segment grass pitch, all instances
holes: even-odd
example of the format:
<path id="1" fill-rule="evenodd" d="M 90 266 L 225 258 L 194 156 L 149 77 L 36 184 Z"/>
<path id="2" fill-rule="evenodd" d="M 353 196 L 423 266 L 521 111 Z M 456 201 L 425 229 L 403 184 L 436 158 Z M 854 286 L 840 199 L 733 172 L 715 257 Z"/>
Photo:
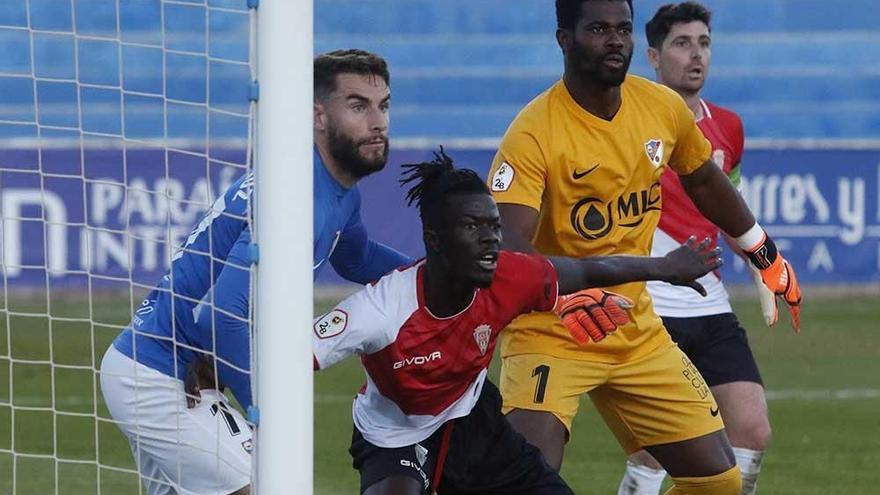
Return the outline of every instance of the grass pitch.
<path id="1" fill-rule="evenodd" d="M 130 315 L 129 299 L 101 298 L 88 303 L 66 300 L 43 302 L 11 299 L 0 304 L 0 495 L 93 494 L 140 494 L 128 445 L 112 422 L 101 400 L 95 371 L 107 346 Z M 809 299 L 804 309 L 802 334 L 796 336 L 784 324 L 769 330 L 761 323 L 757 301 L 737 299 L 734 306 L 748 333 L 765 380 L 774 435 L 759 482 L 761 494 L 874 494 L 880 485 L 880 367 L 880 304 L 874 297 Z M 358 361 L 350 360 L 315 376 L 315 494 L 357 494 L 358 480 L 347 452 L 351 434 L 350 399 L 364 380 Z M 576 493 L 614 494 L 624 465 L 623 453 L 586 398 L 575 422 L 562 473 Z M 316 310 L 325 309 L 330 302 L 317 303 Z M 497 361 L 491 376 L 497 378 Z"/>

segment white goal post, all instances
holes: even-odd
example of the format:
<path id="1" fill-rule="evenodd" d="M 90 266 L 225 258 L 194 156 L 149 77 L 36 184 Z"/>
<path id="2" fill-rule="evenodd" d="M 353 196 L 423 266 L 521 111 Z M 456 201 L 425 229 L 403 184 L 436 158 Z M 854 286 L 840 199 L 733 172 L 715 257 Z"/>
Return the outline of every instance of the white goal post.
<path id="1" fill-rule="evenodd" d="M 256 402 L 260 409 L 256 440 L 256 492 L 260 494 L 292 493 L 311 494 L 313 487 L 313 396 L 311 327 L 313 298 L 312 281 L 312 210 L 312 136 L 313 80 L 312 0 L 260 0 L 257 16 L 257 68 L 260 96 L 257 113 L 256 212 L 255 234 L 259 247 L 256 304 Z"/>
<path id="2" fill-rule="evenodd" d="M 252 494 L 313 493 L 312 310 L 312 120 L 313 0 L 16 0 L 2 3 L 0 15 L 0 493 L 83 494 L 147 493 L 127 440 L 109 413 L 100 388 L 102 355 L 121 330 L 153 307 L 141 306 L 145 296 L 162 278 L 197 223 L 203 232 L 217 215 L 205 213 L 238 177 L 254 172 L 254 196 L 247 209 L 253 233 L 250 316 L 254 405 L 245 416 L 256 427 L 251 478 Z M 214 305 L 211 292 L 195 302 L 202 308 Z M 191 343 L 174 341 L 174 354 Z M 211 258 L 211 271 L 227 261 Z M 178 449 L 192 447 L 178 437 Z"/>

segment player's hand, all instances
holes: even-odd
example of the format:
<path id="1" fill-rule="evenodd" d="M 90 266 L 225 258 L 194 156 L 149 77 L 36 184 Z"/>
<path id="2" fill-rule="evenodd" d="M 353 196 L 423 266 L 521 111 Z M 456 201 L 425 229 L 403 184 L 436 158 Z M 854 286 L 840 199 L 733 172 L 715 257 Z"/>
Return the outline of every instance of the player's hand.
<path id="1" fill-rule="evenodd" d="M 184 387 L 186 398 L 188 408 L 194 408 L 201 400 L 201 395 L 200 391 L 203 389 L 216 389 L 217 387 L 214 378 L 214 370 L 213 361 L 209 358 L 205 356 L 201 356 L 190 362 L 187 366 L 184 383 Z"/>
<path id="2" fill-rule="evenodd" d="M 622 295 L 600 289 L 588 289 L 571 294 L 562 296 L 554 311 L 562 320 L 574 339 L 582 345 L 587 344 L 591 338 L 595 343 L 603 339 L 622 325 L 627 324 L 630 320 L 626 310 L 631 309 L 634 305 L 631 300 Z"/>
<path id="3" fill-rule="evenodd" d="M 800 305 L 802 301 L 802 294 L 794 270 L 778 251 L 776 245 L 765 233 L 761 242 L 750 248 L 743 251 L 754 266 L 758 269 L 764 285 L 774 294 L 783 300 L 788 306 L 791 316 L 791 325 L 796 332 L 800 332 Z M 777 299 L 773 298 L 773 321 L 776 322 L 777 304 Z"/>
<path id="4" fill-rule="evenodd" d="M 723 264 L 720 247 L 710 248 L 711 239 L 707 237 L 697 244 L 695 237 L 691 236 L 685 243 L 664 256 L 665 265 L 662 280 L 675 285 L 690 287 L 705 297 L 707 294 L 705 288 L 695 280 L 718 268 Z"/>

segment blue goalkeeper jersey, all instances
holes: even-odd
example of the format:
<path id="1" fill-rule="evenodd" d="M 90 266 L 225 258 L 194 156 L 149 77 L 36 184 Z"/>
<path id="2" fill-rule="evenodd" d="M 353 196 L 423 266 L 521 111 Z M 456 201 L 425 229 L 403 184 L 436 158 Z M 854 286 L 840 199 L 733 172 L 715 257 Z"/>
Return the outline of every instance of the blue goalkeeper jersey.
<path id="1" fill-rule="evenodd" d="M 114 341 L 113 346 L 127 356 L 168 376 L 184 379 L 187 365 L 199 356 L 207 354 L 216 358 L 220 382 L 230 387 L 238 402 L 246 408 L 251 404 L 249 315 L 251 248 L 251 237 L 248 208 L 253 187 L 253 174 L 248 173 L 233 184 L 215 203 L 190 234 L 172 260 L 171 268 L 135 311 L 131 322 Z M 342 277 L 362 284 L 375 280 L 397 267 L 411 263 L 411 259 L 392 249 L 369 239 L 360 217 L 360 195 L 357 188 L 345 189 L 333 179 L 315 149 L 314 159 L 314 274 L 318 272 L 328 260 Z"/>

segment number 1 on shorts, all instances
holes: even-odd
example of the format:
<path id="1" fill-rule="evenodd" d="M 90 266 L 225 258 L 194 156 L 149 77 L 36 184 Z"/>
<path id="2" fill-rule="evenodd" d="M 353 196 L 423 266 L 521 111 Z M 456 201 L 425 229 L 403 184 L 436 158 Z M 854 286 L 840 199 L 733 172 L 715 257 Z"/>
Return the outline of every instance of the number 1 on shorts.
<path id="1" fill-rule="evenodd" d="M 536 388 L 533 402 L 537 404 L 543 403 L 550 369 L 548 365 L 539 365 L 532 372 L 532 377 L 539 376 Z"/>

